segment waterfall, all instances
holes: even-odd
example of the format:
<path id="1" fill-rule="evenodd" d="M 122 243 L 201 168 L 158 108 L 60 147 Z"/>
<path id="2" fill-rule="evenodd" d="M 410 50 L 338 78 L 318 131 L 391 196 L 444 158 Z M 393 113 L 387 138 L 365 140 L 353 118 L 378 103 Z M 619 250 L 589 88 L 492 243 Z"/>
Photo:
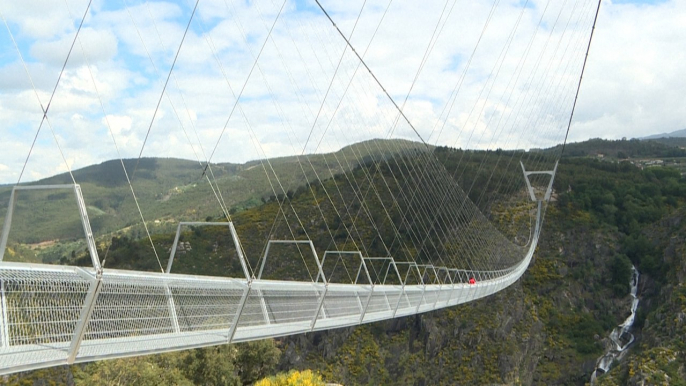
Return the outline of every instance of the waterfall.
<path id="1" fill-rule="evenodd" d="M 630 315 L 626 318 L 624 322 L 614 329 L 609 336 L 611 343 L 606 353 L 597 360 L 596 367 L 591 377 L 591 386 L 594 385 L 599 369 L 601 374 L 608 372 L 615 359 L 620 360 L 624 355 L 628 346 L 632 344 L 634 340 L 634 336 L 629 331 L 635 320 L 635 316 L 639 301 L 637 294 L 639 279 L 639 273 L 635 266 L 632 266 L 632 272 L 630 284 L 631 289 L 630 292 L 632 299 L 631 310 Z"/>

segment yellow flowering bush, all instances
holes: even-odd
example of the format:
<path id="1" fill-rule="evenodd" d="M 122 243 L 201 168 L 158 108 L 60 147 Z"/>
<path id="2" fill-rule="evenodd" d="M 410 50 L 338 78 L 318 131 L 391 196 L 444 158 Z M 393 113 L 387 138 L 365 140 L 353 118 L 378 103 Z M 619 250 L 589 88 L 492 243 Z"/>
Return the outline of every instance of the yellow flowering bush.
<path id="1" fill-rule="evenodd" d="M 306 370 L 301 372 L 296 370 L 291 370 L 290 372 L 278 374 L 276 376 L 265 378 L 256 382 L 253 386 L 324 386 L 325 384 L 319 374 L 315 373 L 310 370 Z"/>

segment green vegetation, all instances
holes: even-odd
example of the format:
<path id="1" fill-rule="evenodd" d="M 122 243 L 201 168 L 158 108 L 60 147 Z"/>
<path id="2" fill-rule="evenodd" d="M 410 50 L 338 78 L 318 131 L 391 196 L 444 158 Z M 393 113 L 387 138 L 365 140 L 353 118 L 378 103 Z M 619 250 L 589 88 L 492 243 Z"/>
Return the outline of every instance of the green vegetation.
<path id="1" fill-rule="evenodd" d="M 280 356 L 267 346 L 236 345 L 124 360 L 106 361 L 72 368 L 76 379 L 85 383 L 124 379 L 123 369 L 130 367 L 140 385 L 156 378 L 158 383 L 229 384 L 287 384 L 292 377 L 318 384 L 321 380 L 349 385 L 388 384 L 472 384 L 581 385 L 588 382 L 595 360 L 603 353 L 609 332 L 626 318 L 630 302 L 628 294 L 632 263 L 641 271 L 641 304 L 635 325 L 638 339 L 623 362 L 598 381 L 603 385 L 658 384 L 668 378 L 673 385 L 685 379 L 686 291 L 686 181 L 675 168 L 661 166 L 641 168 L 613 157 L 660 157 L 670 154 L 666 146 L 639 141 L 594 141 L 568 145 L 566 155 L 582 152 L 562 159 L 555 182 L 554 200 L 547 209 L 543 235 L 533 262 L 523 279 L 507 290 L 481 301 L 418 316 L 278 340 Z M 281 198 L 256 192 L 239 198 L 232 217 L 252 267 L 256 267 L 269 231 L 279 237 L 312 238 L 319 252 L 328 249 L 353 247 L 340 215 L 318 211 L 315 202 L 327 208 L 326 191 L 335 202 L 345 202 L 356 211 L 361 207 L 350 190 L 336 191 L 336 181 L 366 182 L 367 165 L 357 165 L 320 182 L 296 184 Z M 508 185 L 498 182 L 522 171 L 518 163 L 521 152 L 476 152 L 437 147 L 435 154 L 463 185 L 477 181 L 468 193 L 498 228 L 511 238 L 519 236 L 522 224 L 528 226 L 530 206 L 517 199 L 507 200 L 501 197 L 513 188 L 524 189 L 520 178 Z M 192 247 L 176 254 L 173 272 L 242 277 L 230 235 L 225 227 L 188 227 L 180 240 Z M 100 241 L 100 257 L 107 255 L 106 268 L 160 270 L 147 240 L 138 239 L 131 230 Z M 403 224 L 397 209 L 389 209 L 390 221 L 380 214 L 390 198 L 382 193 L 367 202 L 377 228 L 359 222 L 358 237 L 370 246 L 370 254 L 384 250 L 375 237 L 392 233 L 394 224 L 401 224 L 401 239 L 423 223 Z M 275 277 L 309 280 L 303 265 L 313 271 L 313 260 L 285 247 L 271 251 L 265 274 Z M 51 254 L 50 261 L 90 265 L 83 246 L 71 246 L 61 240 L 61 252 Z M 180 211 L 169 217 L 169 225 L 160 224 L 152 240 L 165 257 L 173 241 L 174 220 Z M 44 256 L 44 252 L 16 243 L 11 253 Z M 374 183 L 397 172 L 392 165 L 378 168 Z M 287 199 L 306 222 L 299 223 L 288 205 L 279 213 L 279 203 Z M 219 216 L 198 210 L 197 215 L 215 219 Z M 434 251 L 424 251 L 421 259 L 432 259 Z M 600 160 L 596 155 L 600 152 L 611 155 Z M 276 371 L 292 371 L 275 377 Z M 209 363 L 214 372 L 204 371 Z"/>
<path id="2" fill-rule="evenodd" d="M 320 376 L 309 370 L 301 371 L 293 370 L 287 373 L 282 373 L 275 376 L 263 379 L 255 383 L 254 386 L 325 386 L 325 385 Z"/>
<path id="3" fill-rule="evenodd" d="M 684 204 L 686 193 L 686 180 L 682 178 L 677 170 L 665 167 L 651 168 L 641 170 L 629 164 L 594 160 L 581 158 L 568 160 L 563 164 L 564 170 L 556 180 L 556 187 L 568 190 L 559 195 L 557 207 L 568 224 L 585 212 L 591 215 L 590 220 L 597 226 L 609 226 L 617 229 L 621 237 L 622 252 L 637 266 L 640 272 L 647 273 L 659 280 L 664 280 L 665 267 L 660 261 L 659 251 L 644 232 L 646 226 L 654 223 Z M 618 282 L 618 278 L 614 276 L 613 281 Z"/>
<path id="4" fill-rule="evenodd" d="M 317 180 L 316 175 L 326 180 L 333 175 L 351 170 L 372 158 L 378 159 L 426 148 L 422 144 L 401 140 L 371 140 L 346 147 L 334 153 L 272 159 L 268 162 L 252 161 L 241 165 L 231 164 L 215 164 L 211 166 L 212 183 L 218 188 L 229 211 L 234 214 L 277 199 L 266 176 L 278 175 L 281 183 L 290 194 Z M 221 208 L 203 172 L 205 167 L 191 160 L 144 158 L 139 161 L 135 160 L 124 160 L 149 230 L 156 235 L 174 232 L 179 221 L 202 221 L 208 218 L 221 218 Z M 17 255 L 15 261 L 52 262 L 70 258 L 71 252 L 83 249 L 83 232 L 73 192 L 69 190 L 19 191 L 10 236 L 10 245 L 15 251 L 29 249 L 35 252 Z M 81 186 L 94 234 L 102 241 L 108 242 L 113 236 L 137 239 L 146 235 L 119 160 L 114 160 L 74 171 L 74 177 Z M 0 187 L 0 223 L 4 221 L 11 190 L 10 186 Z M 72 180 L 66 173 L 29 184 L 69 184 Z M 52 247 L 57 244 L 62 245 L 58 250 Z"/>
<path id="5" fill-rule="evenodd" d="M 402 140 L 374 140 L 346 147 L 335 153 L 297 157 L 287 157 L 271 159 L 268 165 L 259 161 L 252 161 L 241 165 L 233 164 L 215 164 L 211 165 L 213 181 L 221 190 L 228 207 L 238 211 L 259 205 L 273 195 L 263 169 L 268 168 L 281 179 L 283 185 L 294 189 L 314 180 L 315 173 L 327 178 L 333 173 L 345 172 L 359 165 L 358 158 L 363 160 L 416 149 L 424 145 Z M 220 213 L 218 204 L 203 174 L 204 166 L 192 161 L 173 159 L 143 158 L 138 162 L 134 160 L 123 160 L 130 175 L 134 189 L 147 221 L 161 220 L 186 221 L 204 219 L 207 215 L 216 216 Z M 74 177 L 81 186 L 95 233 L 102 234 L 120 230 L 138 223 L 139 219 L 120 161 L 114 160 L 74 171 Z M 77 216 L 73 216 L 76 207 L 73 192 L 69 190 L 49 190 L 37 192 L 22 191 L 18 193 L 17 205 L 12 228 L 19 242 L 34 243 L 48 240 L 72 238 L 80 235 L 80 224 Z M 73 183 L 66 173 L 31 183 L 28 185 L 52 185 Z M 0 202 L 8 203 L 11 186 L 0 187 Z M 0 210 L 0 219 L 4 219 L 6 205 L 1 205 Z M 298 168 L 299 162 L 308 166 L 304 173 Z"/>
<path id="6" fill-rule="evenodd" d="M 313 347 L 293 340 L 292 346 L 311 354 L 300 368 L 312 368 L 320 370 L 326 379 L 334 379 L 347 384 L 381 384 L 391 379 L 400 384 L 485 384 L 498 383 L 546 385 L 555 384 L 587 384 L 596 359 L 603 353 L 608 333 L 624 320 L 630 304 L 628 294 L 632 262 L 642 272 L 642 282 L 652 283 L 652 289 L 643 295 L 643 303 L 636 321 L 637 329 L 648 317 L 651 332 L 669 335 L 677 352 L 685 332 L 686 316 L 673 318 L 668 315 L 686 315 L 686 307 L 679 305 L 679 294 L 670 296 L 677 304 L 655 309 L 651 306 L 659 302 L 659 293 L 670 292 L 679 265 L 685 268 L 683 238 L 673 239 L 678 230 L 669 225 L 682 219 L 686 200 L 686 182 L 675 169 L 660 167 L 642 169 L 625 162 L 570 157 L 563 160 L 555 183 L 556 199 L 548 209 L 542 243 L 522 283 L 488 300 L 411 318 L 401 322 L 388 322 L 379 326 L 364 326 L 340 334 L 344 343 L 337 343 L 336 337 L 313 334 L 309 342 L 321 342 Z M 673 379 L 684 378 L 684 358 L 675 356 L 662 371 Z M 511 210 L 494 207 L 490 213 L 495 222 L 511 223 L 513 216 Z M 436 150 L 443 163 L 449 166 L 462 151 L 442 148 Z M 474 159 L 493 165 L 499 160 L 495 153 L 474 153 Z M 633 347 L 638 359 L 645 355 L 643 346 L 637 343 Z M 666 248 L 676 242 L 672 260 L 666 258 Z M 331 350 L 336 347 L 334 356 L 320 355 Z M 616 371 L 627 371 L 621 365 Z M 375 363 L 385 363 L 380 369 Z M 479 186 L 488 185 L 486 179 Z"/>
<path id="7" fill-rule="evenodd" d="M 33 385 L 45 381 L 51 380 L 57 384 L 69 383 L 67 373 L 71 371 L 75 385 L 146 385 L 150 386 L 165 385 L 245 385 L 254 384 L 257 380 L 276 373 L 276 366 L 282 353 L 273 340 L 263 340 L 246 343 L 212 347 L 139 357 L 99 361 L 81 365 L 45 369 L 32 372 L 11 375 L 1 384 L 16 385 Z"/>
<path id="8" fill-rule="evenodd" d="M 678 148 L 686 147 L 686 137 L 664 137 L 660 138 L 652 138 L 648 140 L 651 141 L 663 144 L 668 146 L 675 147 L 680 147 Z"/>
<path id="9" fill-rule="evenodd" d="M 643 158 L 686 157 L 686 150 L 679 148 L 679 146 L 683 146 L 684 140 L 673 141 L 673 139 L 641 140 L 637 139 L 607 140 L 597 138 L 577 143 L 568 143 L 565 147 L 564 157 L 569 158 L 573 158 L 602 155 L 608 157 L 616 159 Z M 559 152 L 559 145 L 545 151 Z"/>
<path id="10" fill-rule="evenodd" d="M 629 292 L 630 290 L 630 283 L 625 279 L 631 276 L 631 262 L 627 256 L 623 254 L 616 254 L 610 263 L 611 281 L 610 286 L 611 284 L 615 296 L 619 297 Z"/>
<path id="11" fill-rule="evenodd" d="M 243 344 L 219 346 L 150 356 L 143 358 L 128 358 L 102 361 L 90 363 L 82 367 L 73 366 L 76 385 L 115 385 L 130 384 L 155 386 L 160 384 L 187 385 L 233 385 L 250 384 L 267 375 L 274 373 L 280 352 L 271 339 Z"/>

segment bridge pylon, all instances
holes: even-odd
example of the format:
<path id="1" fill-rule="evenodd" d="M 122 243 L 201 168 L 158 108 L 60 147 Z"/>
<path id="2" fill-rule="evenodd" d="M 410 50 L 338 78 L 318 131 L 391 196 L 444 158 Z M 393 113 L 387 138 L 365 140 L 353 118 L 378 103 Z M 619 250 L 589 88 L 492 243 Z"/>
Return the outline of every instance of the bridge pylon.
<path id="1" fill-rule="evenodd" d="M 543 171 L 527 171 L 524 165 L 520 160 L 520 163 L 524 176 L 527 187 L 531 200 L 535 202 L 544 201 L 548 202 L 551 198 L 553 184 L 559 161 L 556 161 L 555 165 L 553 170 Z M 528 178 L 532 175 L 549 175 L 550 179 L 546 189 L 542 198 L 538 198 L 536 194 L 535 188 L 532 186 L 530 178 Z"/>

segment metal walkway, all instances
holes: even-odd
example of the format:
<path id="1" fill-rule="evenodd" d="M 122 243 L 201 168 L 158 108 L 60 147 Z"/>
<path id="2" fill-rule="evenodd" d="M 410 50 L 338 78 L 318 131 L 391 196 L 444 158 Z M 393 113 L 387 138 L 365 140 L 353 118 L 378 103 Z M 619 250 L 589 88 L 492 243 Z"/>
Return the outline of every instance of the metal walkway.
<path id="1" fill-rule="evenodd" d="M 345 284 L 327 283 L 323 280 L 317 283 L 239 279 L 156 273 L 146 273 L 105 269 L 99 277 L 94 269 L 4 262 L 0 264 L 1 305 L 0 332 L 0 374 L 65 364 L 153 353 L 266 338 L 354 325 L 426 312 L 475 300 L 500 291 L 516 281 L 525 271 L 533 255 L 538 239 L 537 231 L 527 254 L 520 264 L 507 271 L 486 273 L 457 271 L 438 279 L 436 284 L 406 284 L 413 270 L 420 272 L 422 267 L 408 265 L 401 285 L 375 284 Z M 463 278 L 474 274 L 477 283 L 469 284 Z M 392 262 L 391 266 L 398 268 L 403 265 Z"/>
<path id="2" fill-rule="evenodd" d="M 0 374 L 65 364 L 154 353 L 267 338 L 354 325 L 421 313 L 472 301 L 498 292 L 516 281 L 523 273 L 531 260 L 538 236 L 537 235 L 524 260 L 510 271 L 500 276 L 478 279 L 484 273 L 476 272 L 476 284 L 446 280 L 440 284 L 398 285 L 371 285 L 252 280 L 155 273 L 145 273 L 106 269 L 99 278 L 94 269 L 3 262 L 0 268 L 2 306 L 0 349 Z"/>
<path id="3" fill-rule="evenodd" d="M 74 363 L 155 353 L 268 338 L 355 325 L 427 312 L 483 298 L 502 290 L 518 280 L 528 267 L 538 242 L 541 226 L 543 200 L 536 198 L 530 185 L 531 199 L 538 202 L 536 221 L 528 249 L 520 262 L 509 269 L 497 271 L 471 271 L 396 261 L 389 257 L 380 258 L 364 257 L 359 251 L 327 251 L 319 258 L 312 242 L 308 240 L 269 240 L 263 263 L 267 260 L 270 246 L 275 243 L 293 243 L 309 245 L 319 271 L 313 282 L 261 280 L 262 268 L 255 279 L 248 274 L 238 238 L 232 223 L 211 223 L 229 226 L 246 278 L 214 277 L 172 274 L 173 252 L 166 273 L 138 272 L 101 268 L 79 185 L 18 186 L 13 189 L 0 244 L 0 374 Z M 31 189 L 65 189 L 74 189 L 94 268 L 20 263 L 2 261 L 11 222 L 16 190 Z M 346 255 L 356 263 L 357 275 L 353 283 L 339 283 L 327 269 L 327 256 Z M 370 267 L 374 259 L 383 261 L 384 273 L 370 276 Z M 543 172 L 552 176 L 544 199 L 549 199 L 555 171 Z M 182 225 L 205 223 L 181 223 L 172 250 L 175 251 Z M 529 172 L 523 171 L 528 182 Z"/>

